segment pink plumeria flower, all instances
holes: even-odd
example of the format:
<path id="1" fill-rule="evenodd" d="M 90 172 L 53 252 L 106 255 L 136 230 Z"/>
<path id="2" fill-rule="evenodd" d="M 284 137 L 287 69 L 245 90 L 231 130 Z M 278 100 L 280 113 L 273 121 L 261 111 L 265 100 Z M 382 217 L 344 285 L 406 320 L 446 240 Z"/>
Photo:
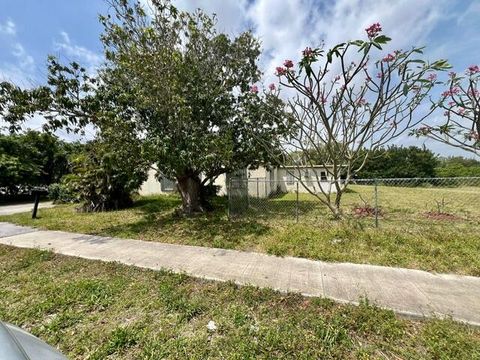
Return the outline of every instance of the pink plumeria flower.
<path id="1" fill-rule="evenodd" d="M 367 31 L 367 36 L 371 39 L 375 38 L 382 30 L 380 23 L 374 23 L 365 29 L 366 33 Z"/>
<path id="2" fill-rule="evenodd" d="M 302 51 L 302 55 L 305 57 L 309 57 L 313 55 L 313 51 L 311 47 L 307 47 Z"/>
<path id="3" fill-rule="evenodd" d="M 288 59 L 284 61 L 283 65 L 288 69 L 292 68 L 294 65 L 293 61 L 292 60 L 288 60 Z"/>
<path id="4" fill-rule="evenodd" d="M 395 60 L 395 56 L 393 54 L 389 54 L 383 58 L 382 61 L 385 62 L 391 62 Z"/>
<path id="5" fill-rule="evenodd" d="M 432 129 L 430 126 L 423 126 L 419 128 L 418 131 L 424 135 L 426 135 L 430 133 Z"/>
<path id="6" fill-rule="evenodd" d="M 363 106 L 367 104 L 366 100 L 363 98 L 361 98 L 357 100 L 357 103 L 359 106 Z"/>
<path id="7" fill-rule="evenodd" d="M 283 67 L 276 67 L 276 72 L 277 76 L 282 76 L 286 74 L 287 73 L 287 69 Z"/>
<path id="8" fill-rule="evenodd" d="M 480 72 L 480 67 L 477 65 L 473 65 L 468 67 L 467 71 L 469 75 L 473 75 Z"/>
<path id="9" fill-rule="evenodd" d="M 473 130 L 471 130 L 469 134 L 465 137 L 469 140 L 476 140 L 476 141 L 480 140 L 480 133 L 477 132 Z"/>
<path id="10" fill-rule="evenodd" d="M 250 88 L 250 92 L 255 94 L 258 93 L 259 90 L 257 85 L 252 85 Z"/>
<path id="11" fill-rule="evenodd" d="M 427 76 L 427 80 L 432 81 L 430 82 L 434 82 L 437 78 L 437 74 L 433 73 L 431 73 Z"/>
<path id="12" fill-rule="evenodd" d="M 270 83 L 272 84 L 268 84 L 270 85 L 268 86 L 271 91 L 275 91 L 276 87 L 274 83 Z"/>
<path id="13" fill-rule="evenodd" d="M 454 87 L 450 89 L 446 91 L 445 90 L 442 94 L 442 97 L 449 97 L 455 95 L 457 95 L 460 91 L 461 90 L 457 87 Z"/>

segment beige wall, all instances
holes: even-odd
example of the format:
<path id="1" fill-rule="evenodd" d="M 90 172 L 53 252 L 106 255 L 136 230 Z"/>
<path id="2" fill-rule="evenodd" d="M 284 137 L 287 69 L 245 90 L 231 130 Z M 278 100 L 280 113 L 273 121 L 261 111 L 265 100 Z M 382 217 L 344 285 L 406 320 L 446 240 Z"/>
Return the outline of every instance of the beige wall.
<path id="1" fill-rule="evenodd" d="M 331 183 L 332 178 L 323 167 L 316 167 L 314 168 L 306 168 L 300 170 L 303 182 L 306 186 L 306 187 L 299 182 L 298 189 L 300 193 L 309 193 L 308 189 L 314 192 L 319 193 L 323 191 L 333 193 L 337 191 Z M 286 169 L 282 168 L 278 170 L 278 177 L 282 191 L 289 192 L 295 192 L 297 188 L 297 181 L 295 177 L 289 176 L 289 172 L 293 173 L 297 178 L 299 175 L 299 169 Z M 321 174 L 323 171 L 327 177 L 325 181 L 322 181 Z M 308 170 L 309 177 L 306 177 L 305 170 Z"/>
<path id="2" fill-rule="evenodd" d="M 143 196 L 158 194 L 162 194 L 161 186 L 160 182 L 157 179 L 155 175 L 156 174 L 156 170 L 150 169 L 148 172 L 148 176 L 147 180 L 143 183 L 139 191 L 139 194 Z"/>
<path id="3" fill-rule="evenodd" d="M 219 188 L 218 195 L 222 196 L 227 194 L 226 179 L 226 174 L 221 174 L 221 175 L 217 177 L 218 178 L 214 181 L 214 185 L 219 186 Z"/>
<path id="4" fill-rule="evenodd" d="M 156 175 L 156 170 L 150 169 L 148 173 L 148 177 L 146 181 L 142 185 L 139 191 L 139 195 L 145 196 L 159 194 L 171 194 L 173 191 L 162 191 L 161 183 L 157 180 Z M 224 195 L 227 193 L 226 186 L 226 175 L 222 174 L 215 180 L 214 184 L 220 187 L 219 191 L 219 195 Z"/>
<path id="5" fill-rule="evenodd" d="M 295 192 L 297 188 L 295 177 L 292 184 L 289 180 L 288 171 L 295 171 L 298 176 L 298 170 L 293 169 L 277 168 L 269 170 L 261 166 L 257 169 L 253 170 L 248 170 L 248 192 L 249 196 L 263 198 L 268 197 L 278 192 Z M 318 181 L 315 175 L 316 172 L 320 180 L 321 172 L 326 170 L 322 167 L 308 168 L 311 181 L 303 180 L 308 184 L 308 188 L 316 192 L 321 192 L 322 189 L 327 192 L 335 192 L 335 188 L 331 184 L 331 177 L 327 176 L 327 181 Z M 161 184 L 156 178 L 156 170 L 150 169 L 148 175 L 148 179 L 142 185 L 139 191 L 140 195 L 150 195 L 166 193 L 171 193 L 170 191 L 166 192 L 162 191 Z M 227 195 L 226 175 L 222 174 L 215 180 L 214 184 L 220 187 L 218 195 Z M 308 190 L 301 184 L 299 184 L 299 193 L 308 193 Z"/>

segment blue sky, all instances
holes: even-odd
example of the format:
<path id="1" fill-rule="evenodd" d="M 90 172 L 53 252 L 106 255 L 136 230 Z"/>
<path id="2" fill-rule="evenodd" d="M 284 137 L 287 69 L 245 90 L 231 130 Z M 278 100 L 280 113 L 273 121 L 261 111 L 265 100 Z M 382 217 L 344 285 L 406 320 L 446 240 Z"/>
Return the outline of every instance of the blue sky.
<path id="1" fill-rule="evenodd" d="M 323 40 L 327 46 L 352 38 L 363 36 L 365 27 L 374 22 L 380 22 L 386 34 L 393 38 L 391 49 L 407 48 L 413 45 L 427 45 L 425 56 L 430 59 L 447 58 L 457 71 L 463 71 L 467 66 L 480 63 L 480 0 L 398 0 L 337 0 L 174 0 L 175 4 L 182 9 L 191 10 L 200 7 L 211 13 L 217 13 L 219 30 L 234 34 L 249 28 L 262 40 L 264 52 L 260 63 L 265 73 L 265 83 L 272 81 L 274 68 L 286 58 L 291 58 L 307 45 L 316 46 Z M 98 21 L 98 13 L 105 13 L 109 8 L 103 0 L 0 0 L 0 81 L 9 80 L 26 87 L 43 83 L 45 79 L 45 62 L 48 54 L 54 54 L 65 60 L 76 60 L 93 70 L 100 62 L 102 57 L 99 35 L 102 29 Z M 440 153 L 451 154 L 452 150 L 427 141 L 426 145 Z M 411 138 L 403 138 L 401 143 L 420 145 L 424 143 Z M 37 127 L 41 119 L 36 119 L 30 123 Z"/>

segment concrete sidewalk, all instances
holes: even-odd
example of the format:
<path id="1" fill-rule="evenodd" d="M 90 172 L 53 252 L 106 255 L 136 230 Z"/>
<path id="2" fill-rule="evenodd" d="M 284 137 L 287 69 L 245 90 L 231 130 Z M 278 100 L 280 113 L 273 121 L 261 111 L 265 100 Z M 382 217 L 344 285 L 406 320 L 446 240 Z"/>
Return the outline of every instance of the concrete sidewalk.
<path id="1" fill-rule="evenodd" d="M 285 291 L 297 292 L 309 296 L 317 296 L 330 298 L 340 302 L 357 303 L 361 297 L 366 297 L 380 306 L 391 309 L 401 315 L 414 317 L 435 316 L 450 316 L 457 320 L 480 326 L 480 278 L 446 274 L 434 274 L 417 270 L 345 263 L 329 263 L 298 258 L 269 256 L 264 254 L 191 246 L 177 245 L 103 237 L 55 231 L 41 231 L 0 222 L 0 243 L 19 247 L 47 249 L 60 254 L 107 261 L 115 261 L 125 264 L 152 269 L 168 269 L 197 277 L 222 281 L 233 281 L 239 284 L 248 284 Z"/>

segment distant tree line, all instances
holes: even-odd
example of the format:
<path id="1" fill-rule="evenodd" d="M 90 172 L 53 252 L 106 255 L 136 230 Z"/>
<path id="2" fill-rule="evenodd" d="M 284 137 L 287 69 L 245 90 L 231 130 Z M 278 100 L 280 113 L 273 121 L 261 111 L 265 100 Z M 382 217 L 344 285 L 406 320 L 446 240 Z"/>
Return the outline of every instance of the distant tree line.
<path id="1" fill-rule="evenodd" d="M 474 159 L 461 157 L 462 156 L 453 156 L 455 157 L 438 158 L 438 164 L 436 168 L 436 176 L 441 177 L 480 177 L 480 161 Z"/>
<path id="2" fill-rule="evenodd" d="M 379 148 L 374 151 L 370 151 L 364 166 L 359 172 L 355 174 L 355 178 L 364 178 L 368 179 L 377 178 L 420 178 L 443 177 L 459 177 L 480 176 L 480 161 L 470 158 L 465 158 L 461 156 L 447 157 L 442 157 L 438 156 L 429 149 L 413 146 L 405 147 L 392 145 L 391 146 Z M 322 155 L 322 151 L 317 150 L 309 155 L 312 160 L 318 164 L 325 162 L 320 158 Z M 290 165 L 289 159 L 299 160 L 297 158 L 304 155 L 303 152 L 293 152 L 287 159 L 286 164 Z M 368 150 L 361 150 L 366 153 Z"/>
<path id="3" fill-rule="evenodd" d="M 390 146 L 385 148 L 381 148 L 371 153 L 363 169 L 357 174 L 356 178 L 419 178 L 442 177 L 480 176 L 480 161 L 459 156 L 451 157 L 439 157 L 430 150 L 425 148 L 421 148 L 414 146 L 405 147 L 397 146 Z"/>
<path id="4" fill-rule="evenodd" d="M 82 145 L 78 143 L 68 143 L 59 139 L 54 135 L 30 130 L 23 134 L 4 135 L 0 134 L 0 187 L 2 190 L 2 195 L 14 196 L 30 188 L 37 186 L 48 186 L 59 181 L 66 174 L 70 172 L 70 167 L 69 158 L 72 154 L 81 150 Z"/>

